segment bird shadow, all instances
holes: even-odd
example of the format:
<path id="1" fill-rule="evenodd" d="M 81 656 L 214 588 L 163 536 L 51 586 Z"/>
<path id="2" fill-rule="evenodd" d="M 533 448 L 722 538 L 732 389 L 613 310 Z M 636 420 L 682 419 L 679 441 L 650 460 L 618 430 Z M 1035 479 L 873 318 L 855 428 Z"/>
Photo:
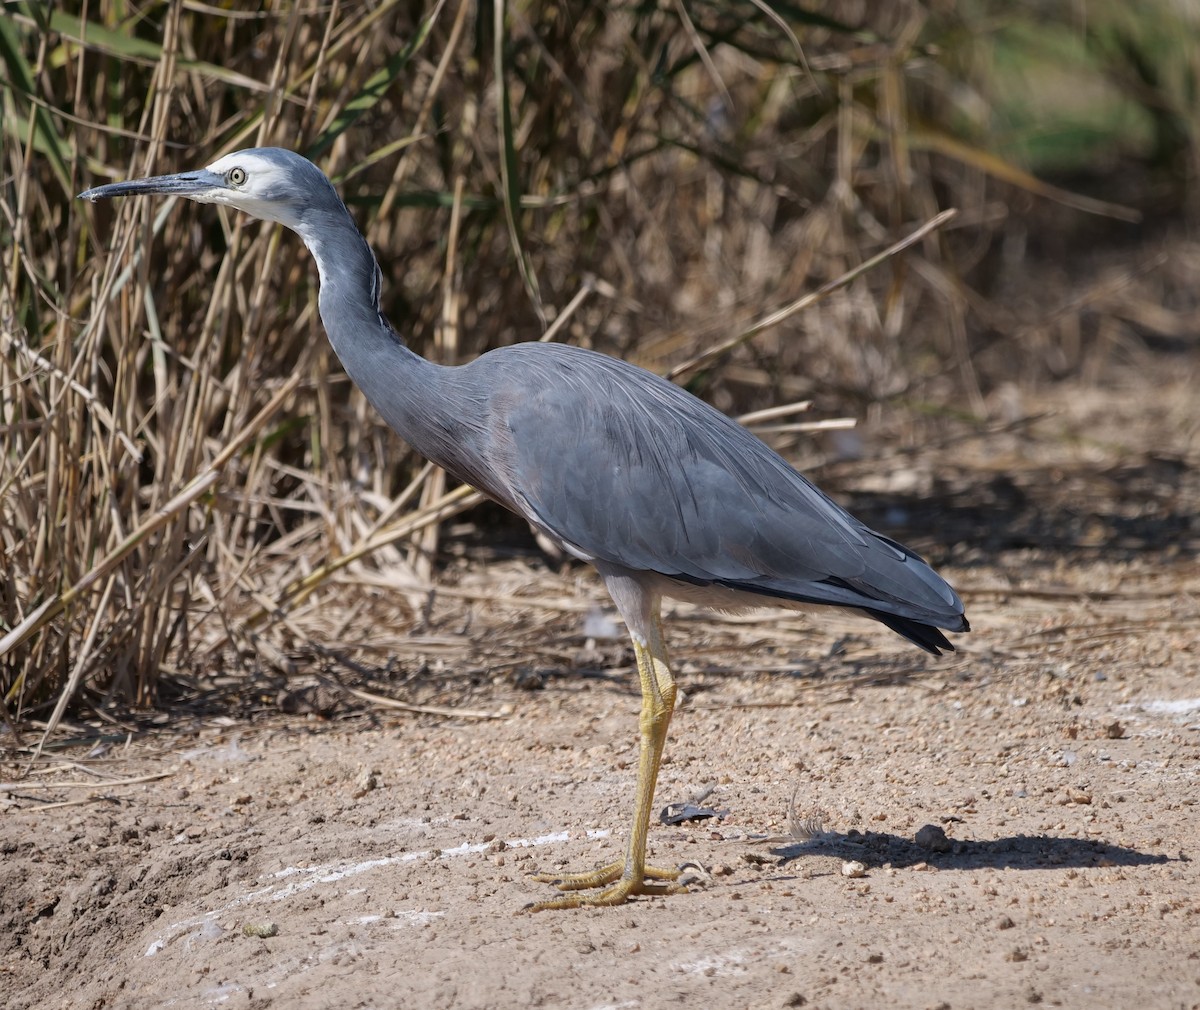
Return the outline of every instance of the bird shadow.
<path id="1" fill-rule="evenodd" d="M 846 833 L 822 832 L 810 840 L 777 846 L 770 851 L 779 858 L 778 867 L 786 866 L 803 857 L 819 854 L 861 861 L 869 868 L 887 865 L 898 868 L 914 867 L 921 864 L 941 870 L 969 870 L 992 869 L 1036 870 L 1063 868 L 1131 867 L 1191 861 L 1183 852 L 1174 857 L 1160 853 L 1149 853 L 1099 840 L 1047 835 L 1015 835 L 986 839 L 950 839 L 944 852 L 917 845 L 912 839 L 884 832 L 862 832 L 852 830 Z"/>

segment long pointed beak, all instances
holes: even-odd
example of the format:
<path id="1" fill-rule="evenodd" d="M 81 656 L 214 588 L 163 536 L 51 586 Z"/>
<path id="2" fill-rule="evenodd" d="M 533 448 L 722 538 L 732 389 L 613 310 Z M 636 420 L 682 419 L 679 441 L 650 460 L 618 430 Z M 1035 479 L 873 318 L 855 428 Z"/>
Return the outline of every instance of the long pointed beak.
<path id="1" fill-rule="evenodd" d="M 196 171 L 118 182 L 93 188 L 79 194 L 78 198 L 93 202 L 102 199 L 134 195 L 156 194 L 181 196 L 194 199 L 228 188 L 223 177 L 206 169 Z"/>

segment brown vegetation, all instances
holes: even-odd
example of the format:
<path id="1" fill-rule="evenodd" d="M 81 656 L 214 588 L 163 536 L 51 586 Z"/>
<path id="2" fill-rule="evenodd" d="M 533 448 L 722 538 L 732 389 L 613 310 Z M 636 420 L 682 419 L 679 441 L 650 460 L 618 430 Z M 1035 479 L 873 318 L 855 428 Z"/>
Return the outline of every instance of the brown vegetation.
<path id="1" fill-rule="evenodd" d="M 1104 361 L 1196 338 L 1196 249 L 1157 221 L 1195 208 L 1180 180 L 1195 175 L 1196 147 L 1183 113 L 1197 55 L 1157 49 L 1153 69 L 1137 57 L 1176 25 L 1167 4 L 1133 24 L 1116 7 L 1055 26 L 1090 52 L 1096 105 L 1107 108 L 1114 82 L 1132 96 L 1134 125 L 1088 156 L 1096 170 L 1058 187 L 1029 175 L 1030 151 L 1004 142 L 1002 90 L 1017 52 L 1031 80 L 1070 67 L 1034 57 L 939 6 L 837 4 L 824 15 L 762 4 L 440 4 L 413 21 L 414 4 L 286 6 L 246 15 L 178 2 L 130 7 L 101 0 L 82 19 L 64 9 L 16 4 L 0 26 L 4 105 L 3 280 L 0 286 L 0 556 L 0 687 L 8 720 L 58 718 L 70 700 L 152 703 L 167 682 L 183 690 L 203 673 L 291 669 L 290 650 L 338 635 L 380 585 L 398 590 L 414 625 L 439 556 L 435 524 L 465 507 L 378 420 L 340 374 L 317 320 L 315 271 L 292 235 L 211 209 L 144 202 L 83 206 L 71 195 L 97 182 L 200 165 L 236 148 L 273 143 L 307 152 L 333 176 L 384 264 L 386 311 L 421 353 L 445 361 L 467 359 L 496 344 L 551 334 L 665 371 L 849 270 L 950 206 L 960 211 L 952 227 L 684 378 L 691 389 L 731 413 L 812 398 L 818 415 L 859 415 L 881 403 L 910 442 L 955 424 L 976 430 L 1020 420 L 1010 384 L 1100 373 Z M 1034 294 L 1024 289 L 1032 256 L 1047 264 Z M 797 458 L 794 430 L 767 435 Z M 1131 224 L 1141 212 L 1151 214 L 1155 237 Z M 1094 249 L 1110 243 L 1129 253 L 1106 259 Z"/>

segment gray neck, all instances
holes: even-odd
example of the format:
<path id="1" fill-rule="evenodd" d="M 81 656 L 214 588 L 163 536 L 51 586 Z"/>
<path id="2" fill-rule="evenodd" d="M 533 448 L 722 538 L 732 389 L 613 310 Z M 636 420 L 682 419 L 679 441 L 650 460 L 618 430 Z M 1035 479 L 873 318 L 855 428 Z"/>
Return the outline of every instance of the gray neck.
<path id="1" fill-rule="evenodd" d="M 332 347 L 351 378 L 391 427 L 423 455 L 443 464 L 445 454 L 438 431 L 445 432 L 451 418 L 439 418 L 439 408 L 449 401 L 443 389 L 451 380 L 452 369 L 437 366 L 411 351 L 379 310 L 381 277 L 376 258 L 344 207 L 324 209 L 309 216 L 296 228 L 316 261 L 320 278 L 319 310 Z"/>

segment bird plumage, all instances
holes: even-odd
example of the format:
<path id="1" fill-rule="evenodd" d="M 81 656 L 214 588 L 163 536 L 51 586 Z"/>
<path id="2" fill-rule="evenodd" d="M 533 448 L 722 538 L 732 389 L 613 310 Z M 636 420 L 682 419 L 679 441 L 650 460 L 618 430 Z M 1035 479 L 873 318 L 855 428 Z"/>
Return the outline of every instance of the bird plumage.
<path id="1" fill-rule="evenodd" d="M 724 609 L 758 605 L 839 606 L 862 611 L 931 653 L 953 647 L 939 629 L 968 631 L 962 602 L 948 584 L 912 551 L 857 521 L 748 430 L 672 383 L 626 362 L 579 348 L 545 343 L 523 343 L 491 351 L 463 366 L 442 367 L 411 352 L 380 310 L 381 273 L 374 255 L 330 182 L 314 164 L 287 150 L 268 148 L 231 153 L 201 171 L 103 186 L 80 195 L 90 199 L 156 192 L 227 205 L 291 228 L 301 236 L 317 263 L 320 278 L 319 311 L 331 343 L 347 372 L 392 428 L 424 456 L 522 516 L 570 553 L 595 565 L 630 629 L 643 697 L 637 802 L 626 859 L 593 872 L 549 879 L 569 891 L 613 884 L 598 896 L 560 898 L 535 908 L 621 903 L 634 894 L 671 893 L 677 873 L 645 865 L 650 806 L 676 692 L 661 631 L 661 596 L 677 596 Z"/>
<path id="2" fill-rule="evenodd" d="M 491 351 L 459 374 L 474 388 L 485 384 L 489 391 L 487 431 L 499 432 L 486 447 L 488 458 L 472 460 L 459 477 L 473 484 L 482 470 L 494 474 L 499 460 L 508 505 L 577 556 L 635 572 L 655 573 L 677 584 L 666 593 L 703 601 L 702 590 L 712 587 L 714 604 L 723 608 L 774 604 L 841 605 L 895 618 L 895 630 L 928 649 L 929 636 L 908 634 L 909 622 L 964 631 L 963 608 L 958 596 L 913 551 L 875 532 L 847 513 L 748 430 L 674 384 L 618 359 L 568 346 L 528 343 Z M 931 641 L 948 648 L 946 639 L 936 634 Z"/>

